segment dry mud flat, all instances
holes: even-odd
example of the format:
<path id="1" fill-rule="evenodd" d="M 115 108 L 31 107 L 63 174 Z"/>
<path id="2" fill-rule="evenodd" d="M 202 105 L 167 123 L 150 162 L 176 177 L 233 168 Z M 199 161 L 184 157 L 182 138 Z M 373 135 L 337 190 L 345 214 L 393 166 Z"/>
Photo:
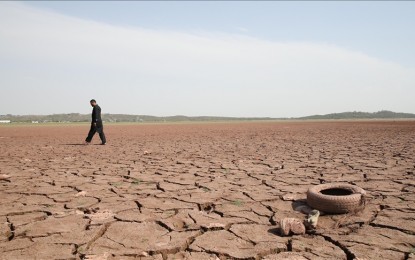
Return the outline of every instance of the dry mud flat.
<path id="1" fill-rule="evenodd" d="M 313 122 L 147 125 L 106 125 L 108 145 L 80 146 L 88 130 L 89 125 L 43 126 L 0 126 L 0 259 L 260 259 L 415 259 L 415 121 L 388 122 Z M 364 211 L 358 214 L 321 216 L 317 233 L 313 235 L 283 237 L 278 234 L 278 220 L 284 217 L 304 218 L 303 214 L 295 210 L 305 197 L 306 190 L 312 185 L 340 181 L 358 185 L 368 191 L 368 204 Z"/>

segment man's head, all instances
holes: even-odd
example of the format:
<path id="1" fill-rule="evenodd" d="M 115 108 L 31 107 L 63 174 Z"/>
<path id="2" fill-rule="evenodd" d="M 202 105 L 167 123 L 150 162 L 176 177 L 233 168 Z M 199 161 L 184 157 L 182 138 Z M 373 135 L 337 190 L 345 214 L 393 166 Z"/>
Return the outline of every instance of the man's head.
<path id="1" fill-rule="evenodd" d="M 90 103 L 93 108 L 96 104 L 96 100 L 95 99 L 91 99 L 90 102 Z"/>

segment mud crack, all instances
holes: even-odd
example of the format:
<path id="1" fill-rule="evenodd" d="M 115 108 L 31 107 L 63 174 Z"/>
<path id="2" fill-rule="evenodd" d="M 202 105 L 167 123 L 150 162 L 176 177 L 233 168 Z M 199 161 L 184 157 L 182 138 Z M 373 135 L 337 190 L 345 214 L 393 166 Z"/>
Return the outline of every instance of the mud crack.
<path id="1" fill-rule="evenodd" d="M 353 260 L 357 258 L 346 246 L 340 243 L 340 242 L 333 239 L 329 236 L 320 234 L 317 234 L 322 237 L 327 241 L 331 243 L 339 248 L 346 254 L 347 260 Z"/>

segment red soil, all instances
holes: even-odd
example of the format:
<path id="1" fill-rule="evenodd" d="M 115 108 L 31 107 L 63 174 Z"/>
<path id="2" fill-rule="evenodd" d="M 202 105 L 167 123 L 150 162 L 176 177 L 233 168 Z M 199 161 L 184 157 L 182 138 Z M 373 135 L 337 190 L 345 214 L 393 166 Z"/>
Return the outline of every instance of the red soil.
<path id="1" fill-rule="evenodd" d="M 411 121 L 360 122 L 299 122 L 127 125 L 105 125 L 108 145 L 81 145 L 89 129 L 89 125 L 35 126 L 0 126 L 0 259 L 146 259 L 324 259 L 413 259 L 415 250 L 415 122 Z M 316 234 L 283 237 L 277 232 L 279 219 L 286 217 L 304 218 L 305 214 L 295 210 L 302 204 L 308 187 L 325 182 L 346 182 L 360 186 L 367 191 L 367 206 L 363 212 L 344 215 L 321 215 Z M 95 135 L 94 144 L 99 144 L 99 138 Z"/>

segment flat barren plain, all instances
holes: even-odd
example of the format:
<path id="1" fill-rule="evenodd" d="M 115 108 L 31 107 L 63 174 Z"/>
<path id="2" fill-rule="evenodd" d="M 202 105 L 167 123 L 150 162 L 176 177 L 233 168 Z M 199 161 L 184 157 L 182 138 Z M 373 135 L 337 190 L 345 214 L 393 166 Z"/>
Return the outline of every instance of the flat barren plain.
<path id="1" fill-rule="evenodd" d="M 415 259 L 415 121 L 360 121 L 354 122 L 335 121 L 331 122 L 285 122 L 111 125 L 104 125 L 108 141 L 106 146 L 99 145 L 99 136 L 95 136 L 92 145 L 81 145 L 89 129 L 89 125 L 52 125 L 0 126 L 0 259 Z M 304 214 L 295 210 L 305 201 L 307 189 L 315 185 L 332 182 L 343 182 L 357 185 L 367 191 L 367 204 L 362 212 L 337 215 L 321 215 L 316 233 L 284 237 L 278 233 L 278 221 L 285 217 L 305 218 Z"/>

